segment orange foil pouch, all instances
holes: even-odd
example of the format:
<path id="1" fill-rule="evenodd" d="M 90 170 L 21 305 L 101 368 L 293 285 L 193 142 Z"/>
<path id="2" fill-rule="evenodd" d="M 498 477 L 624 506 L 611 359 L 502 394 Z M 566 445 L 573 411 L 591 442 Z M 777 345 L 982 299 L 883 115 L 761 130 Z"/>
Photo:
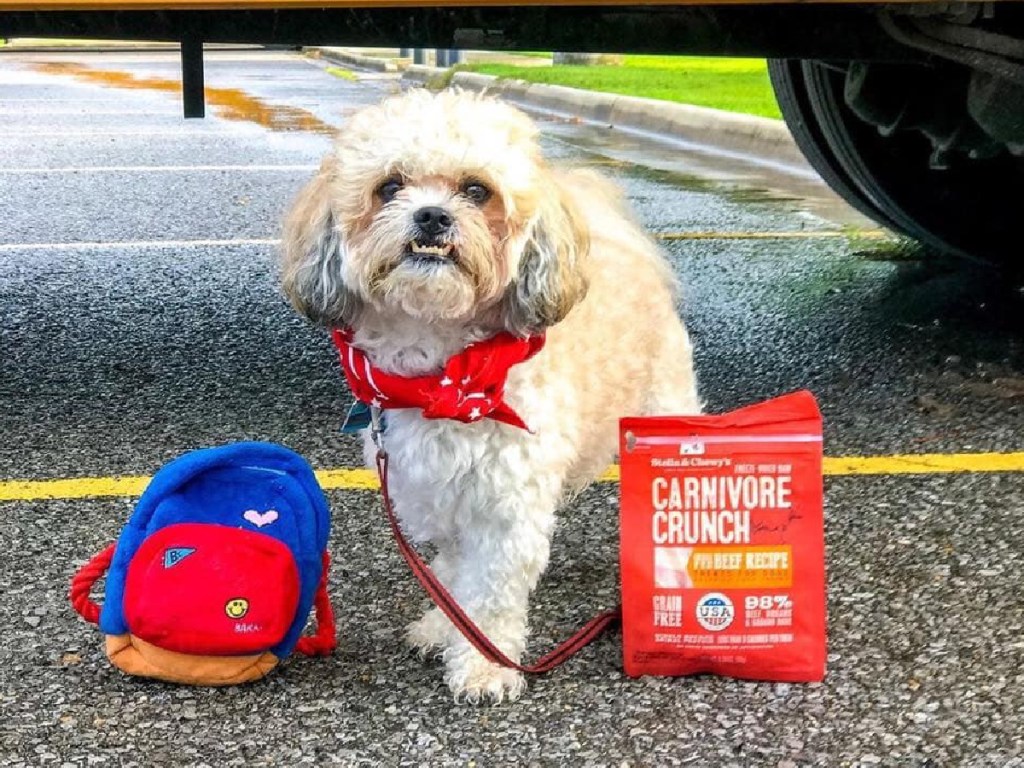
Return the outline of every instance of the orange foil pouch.
<path id="1" fill-rule="evenodd" d="M 812 394 L 802 391 L 719 416 L 625 418 L 620 423 L 621 490 L 621 562 L 624 669 L 628 676 L 654 675 L 673 676 L 706 673 L 748 679 L 799 682 L 821 681 L 825 673 L 826 635 L 821 416 Z"/>

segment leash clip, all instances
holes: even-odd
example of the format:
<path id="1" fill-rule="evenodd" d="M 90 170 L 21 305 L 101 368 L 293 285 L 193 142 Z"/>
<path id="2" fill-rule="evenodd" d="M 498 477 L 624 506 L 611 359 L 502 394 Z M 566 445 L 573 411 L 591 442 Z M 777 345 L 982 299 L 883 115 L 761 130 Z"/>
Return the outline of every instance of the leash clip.
<path id="1" fill-rule="evenodd" d="M 382 419 L 382 409 L 375 406 L 370 406 L 370 433 L 379 454 L 386 454 L 383 444 L 383 435 L 384 429 Z"/>

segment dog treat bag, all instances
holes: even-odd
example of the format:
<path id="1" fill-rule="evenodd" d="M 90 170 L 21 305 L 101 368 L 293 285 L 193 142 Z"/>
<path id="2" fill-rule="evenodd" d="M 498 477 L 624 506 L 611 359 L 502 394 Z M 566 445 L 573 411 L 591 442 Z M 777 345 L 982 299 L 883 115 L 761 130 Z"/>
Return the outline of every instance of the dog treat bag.
<path id="1" fill-rule="evenodd" d="M 807 682 L 823 679 L 826 649 L 821 416 L 812 394 L 799 392 L 720 416 L 627 418 L 621 421 L 621 562 L 624 666 L 628 676 L 708 673 L 750 679 Z"/>

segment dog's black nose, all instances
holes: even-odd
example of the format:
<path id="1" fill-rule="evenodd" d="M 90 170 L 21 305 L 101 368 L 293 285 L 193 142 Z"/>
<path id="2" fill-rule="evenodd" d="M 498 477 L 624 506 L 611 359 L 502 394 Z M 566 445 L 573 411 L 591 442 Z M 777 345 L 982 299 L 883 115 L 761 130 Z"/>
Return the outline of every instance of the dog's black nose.
<path id="1" fill-rule="evenodd" d="M 429 206 L 417 210 L 413 216 L 414 222 L 424 234 L 433 237 L 446 233 L 451 227 L 453 223 L 451 215 L 441 207 Z"/>

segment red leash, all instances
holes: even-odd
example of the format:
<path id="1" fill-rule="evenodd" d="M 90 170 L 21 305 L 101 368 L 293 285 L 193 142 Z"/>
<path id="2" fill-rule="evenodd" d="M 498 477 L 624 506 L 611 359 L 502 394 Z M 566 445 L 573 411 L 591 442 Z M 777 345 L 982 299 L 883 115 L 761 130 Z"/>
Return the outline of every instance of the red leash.
<path id="1" fill-rule="evenodd" d="M 388 457 L 384 449 L 379 449 L 376 462 L 380 480 L 383 505 L 400 552 L 423 587 L 434 602 L 467 639 L 485 658 L 493 663 L 527 673 L 544 673 L 558 666 L 621 620 L 621 608 L 604 612 L 593 618 L 568 639 L 532 664 L 526 665 L 515 662 L 502 652 L 466 614 L 403 535 L 394 512 L 388 489 Z"/>
<path id="2" fill-rule="evenodd" d="M 297 652 L 307 656 L 327 656 L 336 648 L 337 643 L 333 610 L 327 594 L 327 582 L 330 560 L 329 554 L 325 552 L 323 556 L 323 572 L 314 600 L 317 629 L 314 635 L 301 637 L 295 647 Z M 98 625 L 101 606 L 90 598 L 90 593 L 94 584 L 108 571 L 117 545 L 111 544 L 79 569 L 71 581 L 70 600 L 75 611 L 86 621 Z"/>

